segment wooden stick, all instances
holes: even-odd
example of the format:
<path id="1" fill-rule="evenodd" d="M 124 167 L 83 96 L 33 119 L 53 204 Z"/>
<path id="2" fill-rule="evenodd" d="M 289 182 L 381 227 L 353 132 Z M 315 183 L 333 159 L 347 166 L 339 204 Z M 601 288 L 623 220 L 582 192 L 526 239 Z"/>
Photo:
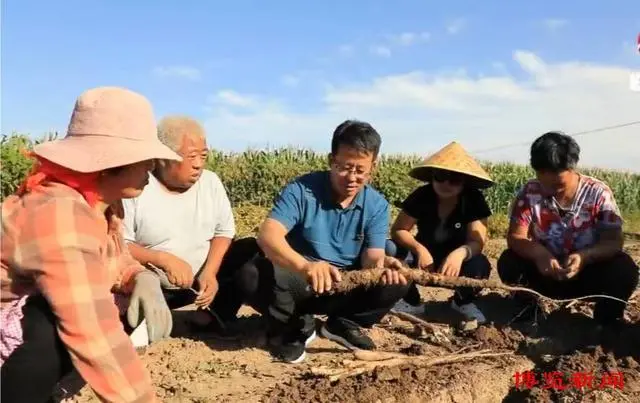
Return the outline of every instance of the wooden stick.
<path id="1" fill-rule="evenodd" d="M 533 294 L 542 299 L 550 300 L 556 302 L 568 302 L 593 298 L 604 298 L 618 301 L 626 305 L 627 301 L 614 297 L 606 295 L 590 295 L 581 297 L 565 299 L 556 299 L 549 297 L 529 288 L 506 285 L 500 281 L 494 280 L 482 280 L 464 277 L 453 277 L 430 273 L 422 270 L 409 268 L 405 268 L 398 270 L 407 280 L 423 286 L 431 286 L 447 288 L 469 287 L 472 288 L 487 288 L 500 289 L 512 292 L 525 292 Z M 338 293 L 346 293 L 360 287 L 368 288 L 382 284 L 381 279 L 385 269 L 363 269 L 341 272 L 341 282 L 334 282 L 327 294 Z"/>
<path id="2" fill-rule="evenodd" d="M 411 314 L 393 309 L 390 312 L 390 313 L 404 320 L 408 321 L 417 325 L 423 328 L 433 335 L 438 343 L 450 343 L 450 341 L 443 331 L 443 330 L 430 323 Z"/>
<path id="3" fill-rule="evenodd" d="M 357 366 L 351 366 L 347 368 L 338 368 L 316 367 L 311 368 L 311 374 L 318 376 L 328 377 L 331 383 L 341 379 L 358 375 L 374 370 L 381 367 L 390 367 L 408 364 L 421 368 L 442 364 L 446 364 L 470 360 L 476 358 L 494 357 L 508 355 L 513 355 L 512 351 L 502 352 L 490 352 L 488 349 L 475 352 L 458 354 L 452 354 L 434 358 L 427 358 L 423 356 L 405 356 L 387 359 L 382 361 L 365 361 Z"/>
<path id="4" fill-rule="evenodd" d="M 353 352 L 354 357 L 361 361 L 384 361 L 392 359 L 402 358 L 406 358 L 410 356 L 400 353 L 384 351 L 375 351 L 361 350 L 357 350 Z"/>

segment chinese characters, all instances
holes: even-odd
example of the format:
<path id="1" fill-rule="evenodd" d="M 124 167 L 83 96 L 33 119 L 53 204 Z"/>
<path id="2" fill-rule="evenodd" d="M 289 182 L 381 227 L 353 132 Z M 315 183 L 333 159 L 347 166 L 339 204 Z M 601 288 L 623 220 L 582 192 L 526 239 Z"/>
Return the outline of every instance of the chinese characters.
<path id="1" fill-rule="evenodd" d="M 559 371 L 544 372 L 540 374 L 533 371 L 526 371 L 522 372 L 516 372 L 513 376 L 516 388 L 525 389 L 531 389 L 535 387 L 540 387 L 544 389 L 551 389 L 560 391 L 572 388 L 581 390 L 588 389 L 604 389 L 611 388 L 623 390 L 624 386 L 624 376 L 622 372 L 608 372 L 603 374 L 598 379 L 594 374 L 587 372 L 576 372 L 569 374 L 568 379 Z"/>

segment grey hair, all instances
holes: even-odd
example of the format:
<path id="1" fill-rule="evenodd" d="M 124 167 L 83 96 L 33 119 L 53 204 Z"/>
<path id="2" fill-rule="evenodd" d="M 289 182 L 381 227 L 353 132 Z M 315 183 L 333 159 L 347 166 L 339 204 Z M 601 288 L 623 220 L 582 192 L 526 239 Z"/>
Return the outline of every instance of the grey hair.
<path id="1" fill-rule="evenodd" d="M 190 117 L 182 116 L 168 116 L 161 120 L 158 126 L 158 139 L 169 148 L 176 152 L 180 149 L 185 135 L 196 135 L 202 138 L 207 138 L 203 127 L 196 121 Z"/>

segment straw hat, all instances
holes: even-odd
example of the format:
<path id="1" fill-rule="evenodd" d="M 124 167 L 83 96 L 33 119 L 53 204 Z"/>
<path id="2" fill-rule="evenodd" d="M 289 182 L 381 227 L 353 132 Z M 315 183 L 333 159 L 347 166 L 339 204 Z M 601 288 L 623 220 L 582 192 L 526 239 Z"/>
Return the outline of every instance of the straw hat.
<path id="1" fill-rule="evenodd" d="M 434 154 L 425 159 L 422 164 L 413 168 L 409 174 L 412 178 L 427 182 L 431 182 L 434 170 L 445 170 L 460 173 L 467 176 L 468 182 L 471 186 L 482 189 L 492 186 L 494 183 L 487 173 L 464 149 L 458 142 L 452 142 Z"/>
<path id="2" fill-rule="evenodd" d="M 88 90 L 79 96 L 73 109 L 65 138 L 60 140 L 44 142 L 34 147 L 34 153 L 57 164 L 76 171 L 87 173 L 130 164 L 151 159 L 167 159 L 181 161 L 181 157 L 158 140 L 155 117 L 150 102 L 143 96 L 127 89 L 115 87 L 100 87 Z"/>

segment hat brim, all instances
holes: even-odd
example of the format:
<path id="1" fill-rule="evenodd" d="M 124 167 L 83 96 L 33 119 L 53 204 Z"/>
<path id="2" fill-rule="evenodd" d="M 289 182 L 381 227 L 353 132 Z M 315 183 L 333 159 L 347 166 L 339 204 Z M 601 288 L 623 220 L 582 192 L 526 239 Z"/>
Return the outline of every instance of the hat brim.
<path id="1" fill-rule="evenodd" d="M 64 139 L 44 142 L 34 147 L 34 154 L 72 170 L 85 173 L 94 172 L 153 159 L 165 159 L 177 161 L 183 161 L 179 155 L 158 140 L 140 140 L 96 135 L 66 136 Z"/>
<path id="2" fill-rule="evenodd" d="M 465 183 L 471 187 L 479 189 L 485 189 L 493 186 L 494 182 L 490 179 L 477 176 L 470 173 L 459 170 L 432 165 L 430 166 L 419 166 L 414 168 L 409 172 L 409 176 L 415 179 L 425 182 L 432 182 L 434 172 L 439 170 L 442 171 L 448 171 L 458 173 L 464 175 L 465 179 Z"/>

